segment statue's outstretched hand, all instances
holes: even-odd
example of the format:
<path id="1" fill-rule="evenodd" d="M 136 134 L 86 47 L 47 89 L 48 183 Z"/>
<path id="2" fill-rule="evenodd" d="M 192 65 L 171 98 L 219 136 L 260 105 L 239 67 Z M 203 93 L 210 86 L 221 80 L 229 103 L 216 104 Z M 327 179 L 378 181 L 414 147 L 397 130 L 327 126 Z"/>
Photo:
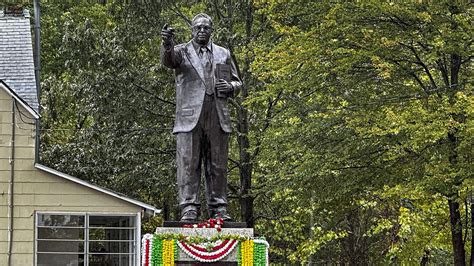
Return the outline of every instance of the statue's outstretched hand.
<path id="1" fill-rule="evenodd" d="M 172 45 L 174 36 L 174 33 L 175 29 L 171 27 L 167 24 L 165 24 L 162 29 L 161 34 L 162 39 L 165 46 L 169 46 Z"/>

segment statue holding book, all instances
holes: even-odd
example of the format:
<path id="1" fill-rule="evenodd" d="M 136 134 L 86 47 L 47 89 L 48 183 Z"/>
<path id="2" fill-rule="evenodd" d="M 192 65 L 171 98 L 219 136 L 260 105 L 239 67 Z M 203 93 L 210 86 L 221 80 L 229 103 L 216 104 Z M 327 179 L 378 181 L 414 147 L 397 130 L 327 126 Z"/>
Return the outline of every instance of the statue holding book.
<path id="1" fill-rule="evenodd" d="M 174 45 L 174 29 L 166 24 L 163 28 L 161 34 L 162 38 L 161 59 L 163 65 L 175 70 L 176 96 L 176 116 L 173 131 L 177 140 L 177 177 L 179 206 L 181 210 L 181 221 L 194 221 L 198 220 L 201 205 L 199 195 L 202 167 L 204 170 L 207 206 L 210 218 L 221 218 L 227 221 L 231 219 L 227 211 L 227 169 L 229 136 L 232 130 L 231 125 L 230 113 L 228 107 L 228 98 L 233 97 L 238 93 L 242 84 L 229 50 L 215 44 L 211 40 L 213 30 L 211 17 L 202 13 L 195 16 L 192 21 L 192 39 L 187 43 Z"/>

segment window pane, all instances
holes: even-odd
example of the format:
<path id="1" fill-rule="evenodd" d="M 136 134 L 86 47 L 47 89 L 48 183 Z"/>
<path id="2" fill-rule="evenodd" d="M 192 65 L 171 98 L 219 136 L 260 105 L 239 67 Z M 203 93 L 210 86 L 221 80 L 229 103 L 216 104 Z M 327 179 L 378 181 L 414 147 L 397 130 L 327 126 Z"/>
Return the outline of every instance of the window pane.
<path id="1" fill-rule="evenodd" d="M 68 239 L 83 240 L 84 238 L 84 229 L 80 228 L 38 228 L 38 239 Z"/>
<path id="2" fill-rule="evenodd" d="M 62 266 L 66 265 L 75 266 L 83 266 L 84 264 L 84 255 L 82 254 L 69 254 L 65 255 L 59 254 L 38 254 L 37 260 L 37 266 Z"/>
<path id="3" fill-rule="evenodd" d="M 120 241 L 120 242 L 98 241 L 90 241 L 89 244 L 89 249 L 91 253 L 133 253 L 133 242 L 124 242 Z"/>
<path id="4" fill-rule="evenodd" d="M 135 230 L 131 229 L 114 229 L 98 228 L 92 229 L 92 227 L 89 231 L 89 239 L 92 240 L 134 240 L 134 234 Z"/>
<path id="5" fill-rule="evenodd" d="M 96 216 L 90 215 L 89 220 L 89 226 L 92 227 L 134 227 L 135 216 Z"/>
<path id="6" fill-rule="evenodd" d="M 61 215 L 39 214 L 38 217 L 38 226 L 55 226 L 76 227 L 84 227 L 84 224 L 85 216 L 81 215 Z"/>
<path id="7" fill-rule="evenodd" d="M 84 242 L 82 241 L 54 241 L 42 240 L 38 240 L 38 252 L 69 252 L 80 253 L 84 252 Z"/>
<path id="8" fill-rule="evenodd" d="M 92 266 L 125 266 L 134 265 L 134 256 L 130 255 L 125 255 L 99 254 L 89 255 L 89 265 Z"/>

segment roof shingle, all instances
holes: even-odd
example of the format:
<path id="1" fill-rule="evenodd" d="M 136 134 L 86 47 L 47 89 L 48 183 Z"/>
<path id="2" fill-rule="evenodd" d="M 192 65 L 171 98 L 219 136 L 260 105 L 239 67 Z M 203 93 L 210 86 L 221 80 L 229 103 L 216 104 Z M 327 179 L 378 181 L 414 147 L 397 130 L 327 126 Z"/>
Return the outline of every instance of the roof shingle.
<path id="1" fill-rule="evenodd" d="M 34 69 L 33 52 L 31 30 L 29 15 L 25 16 L 13 16 L 5 15 L 4 12 L 0 12 L 0 80 L 2 80 L 36 111 L 38 111 L 38 104 L 36 82 Z"/>

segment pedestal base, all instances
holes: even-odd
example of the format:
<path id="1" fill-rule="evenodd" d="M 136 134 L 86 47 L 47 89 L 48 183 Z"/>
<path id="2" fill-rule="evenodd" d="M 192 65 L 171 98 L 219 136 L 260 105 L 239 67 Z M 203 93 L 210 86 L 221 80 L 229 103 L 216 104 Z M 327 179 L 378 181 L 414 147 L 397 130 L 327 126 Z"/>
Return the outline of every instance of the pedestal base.
<path id="1" fill-rule="evenodd" d="M 253 228 L 222 228 L 221 232 L 219 232 L 213 228 L 193 228 L 171 227 L 157 227 L 155 233 L 156 234 L 180 234 L 186 236 L 197 236 L 207 238 L 211 238 L 219 235 L 223 236 L 228 235 L 237 235 L 243 237 L 252 238 L 254 234 Z M 227 256 L 217 262 L 213 263 L 204 263 L 198 262 L 187 254 L 181 249 L 178 250 L 178 256 L 179 257 L 175 258 L 176 265 L 223 265 L 237 265 L 237 248 L 234 248 Z"/>
<path id="2" fill-rule="evenodd" d="M 243 228 L 244 223 L 235 223 L 227 222 L 220 228 L 209 228 L 189 227 L 190 223 L 172 222 L 165 222 L 166 226 L 175 225 L 180 225 L 177 227 L 158 227 L 154 234 L 145 234 L 142 239 L 142 266 L 146 266 L 158 264 L 167 265 L 175 264 L 176 265 L 213 265 L 224 266 L 237 265 L 239 261 L 244 265 L 261 265 L 269 266 L 269 243 L 262 237 L 254 237 L 254 232 L 253 228 Z M 216 226 L 215 221 L 210 220 L 209 223 L 202 222 L 199 226 L 203 226 L 212 227 Z M 188 225 L 185 227 L 180 227 L 183 225 Z"/>

